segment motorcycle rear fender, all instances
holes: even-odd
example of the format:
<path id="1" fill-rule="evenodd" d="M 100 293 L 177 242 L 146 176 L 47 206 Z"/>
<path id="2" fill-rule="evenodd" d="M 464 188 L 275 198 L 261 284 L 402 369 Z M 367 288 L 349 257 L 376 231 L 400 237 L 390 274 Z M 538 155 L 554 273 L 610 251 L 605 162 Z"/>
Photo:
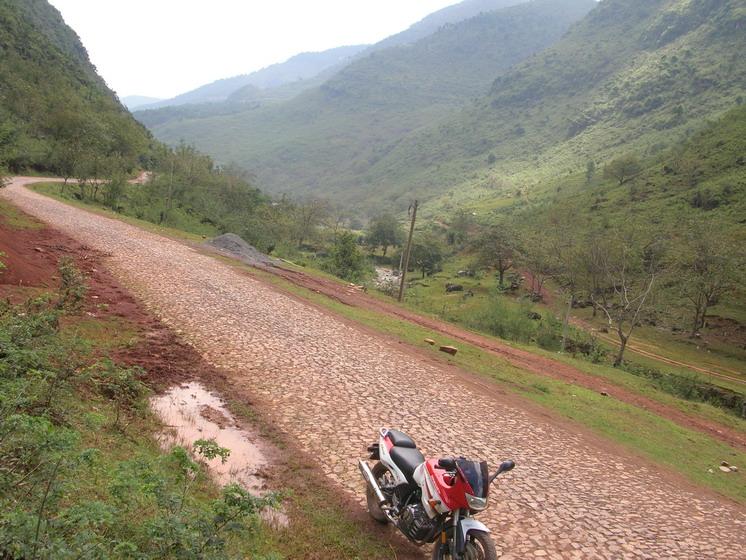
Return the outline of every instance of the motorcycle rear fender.
<path id="1" fill-rule="evenodd" d="M 487 533 L 491 532 L 486 526 L 480 522 L 472 518 L 464 518 L 459 521 L 458 526 L 455 545 L 456 547 L 456 554 L 459 558 L 464 552 L 468 534 L 473 531 L 481 531 Z"/>
<path id="2" fill-rule="evenodd" d="M 406 477 L 396 464 L 394 462 L 389 453 L 389 451 L 385 441 L 384 442 L 385 434 L 383 430 L 379 440 L 378 451 L 380 460 L 391 472 L 393 474 L 396 485 L 404 484 L 408 484 Z"/>

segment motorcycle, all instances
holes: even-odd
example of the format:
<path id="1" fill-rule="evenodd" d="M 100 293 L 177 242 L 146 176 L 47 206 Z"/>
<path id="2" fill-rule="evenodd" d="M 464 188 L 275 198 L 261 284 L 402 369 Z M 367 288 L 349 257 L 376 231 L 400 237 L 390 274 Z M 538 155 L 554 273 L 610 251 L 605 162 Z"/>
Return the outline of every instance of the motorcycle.
<path id="1" fill-rule="evenodd" d="M 369 459 L 376 461 L 372 469 L 366 460 L 359 460 L 359 470 L 367 483 L 366 494 L 368 510 L 373 519 L 383 524 L 392 523 L 411 541 L 419 545 L 435 543 L 432 560 L 497 560 L 497 553 L 488 528 L 472 516 L 487 509 L 490 484 L 501 474 L 512 470 L 516 464 L 512 461 L 504 461 L 493 475 L 489 475 L 487 463 L 459 458 L 426 459 L 409 436 L 400 431 L 381 427 L 378 442 L 368 447 Z"/>

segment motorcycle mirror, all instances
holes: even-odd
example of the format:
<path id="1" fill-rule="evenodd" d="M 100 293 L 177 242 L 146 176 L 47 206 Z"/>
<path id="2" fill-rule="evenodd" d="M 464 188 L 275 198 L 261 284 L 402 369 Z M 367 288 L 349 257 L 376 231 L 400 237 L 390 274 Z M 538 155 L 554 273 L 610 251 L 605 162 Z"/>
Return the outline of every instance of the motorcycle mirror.
<path id="1" fill-rule="evenodd" d="M 490 484 L 501 474 L 508 471 L 512 470 L 515 466 L 515 461 L 509 460 L 501 463 L 501 464 L 496 472 L 490 479 Z"/>

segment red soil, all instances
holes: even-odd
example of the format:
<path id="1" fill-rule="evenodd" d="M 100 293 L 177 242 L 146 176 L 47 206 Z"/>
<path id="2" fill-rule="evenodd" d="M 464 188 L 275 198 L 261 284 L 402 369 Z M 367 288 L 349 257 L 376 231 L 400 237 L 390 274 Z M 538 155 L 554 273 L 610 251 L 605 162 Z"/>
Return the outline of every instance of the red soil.
<path id="1" fill-rule="evenodd" d="M 303 272 L 275 266 L 257 266 L 263 270 L 275 274 L 294 284 L 324 295 L 344 304 L 387 314 L 398 319 L 410 322 L 455 339 L 463 341 L 495 355 L 524 370 L 584 387 L 641 408 L 668 419 L 683 427 L 702 432 L 739 449 L 746 450 L 746 434 L 713 421 L 689 414 L 681 410 L 628 390 L 613 382 L 584 372 L 568 364 L 526 351 L 437 319 L 421 315 L 397 305 L 374 298 L 352 286 L 344 287 L 337 281 L 311 276 Z"/>
<path id="2" fill-rule="evenodd" d="M 209 388 L 249 406 L 254 406 L 250 396 L 231 384 L 227 376 L 207 363 L 195 349 L 185 343 L 168 327 L 152 315 L 106 270 L 103 260 L 106 255 L 90 248 L 52 228 L 28 229 L 12 229 L 0 220 L 0 251 L 6 254 L 1 258 L 7 267 L 0 275 L 0 298 L 20 303 L 28 297 L 28 287 L 54 291 L 59 283 L 57 270 L 60 257 L 71 257 L 87 278 L 88 296 L 84 313 L 104 319 L 117 317 L 124 320 L 138 334 L 138 342 L 133 346 L 120 349 L 110 356 L 115 362 L 144 368 L 146 374 L 144 380 L 153 390 L 160 391 L 175 384 L 198 379 Z M 392 539 L 388 528 L 371 523 L 366 512 L 347 494 L 331 487 L 314 457 L 305 454 L 260 415 L 259 429 L 266 440 L 274 442 L 282 448 L 282 452 L 269 453 L 274 465 L 266 472 L 269 485 L 276 488 L 291 487 L 294 495 L 319 499 L 319 488 L 325 488 L 321 495 L 334 508 L 374 538 Z M 402 539 L 394 538 L 391 551 L 401 560 L 412 560 L 422 557 L 419 549 Z M 294 512 L 292 503 L 289 512 L 296 531 L 310 531 L 303 511 Z M 312 560 L 330 557 L 323 549 L 318 555 L 302 557 Z M 289 558 L 299 560 L 300 556 L 291 553 Z M 282 538 L 294 538 L 292 532 Z"/>

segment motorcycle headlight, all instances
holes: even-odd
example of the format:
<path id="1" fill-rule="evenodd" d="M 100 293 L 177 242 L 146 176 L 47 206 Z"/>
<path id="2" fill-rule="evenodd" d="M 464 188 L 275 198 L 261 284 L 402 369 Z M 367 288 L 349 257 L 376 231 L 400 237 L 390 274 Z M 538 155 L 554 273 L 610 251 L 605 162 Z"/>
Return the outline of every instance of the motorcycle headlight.
<path id="1" fill-rule="evenodd" d="M 484 510 L 487 506 L 487 498 L 480 498 L 469 494 L 465 494 L 468 506 L 472 510 L 476 511 L 480 511 Z"/>

